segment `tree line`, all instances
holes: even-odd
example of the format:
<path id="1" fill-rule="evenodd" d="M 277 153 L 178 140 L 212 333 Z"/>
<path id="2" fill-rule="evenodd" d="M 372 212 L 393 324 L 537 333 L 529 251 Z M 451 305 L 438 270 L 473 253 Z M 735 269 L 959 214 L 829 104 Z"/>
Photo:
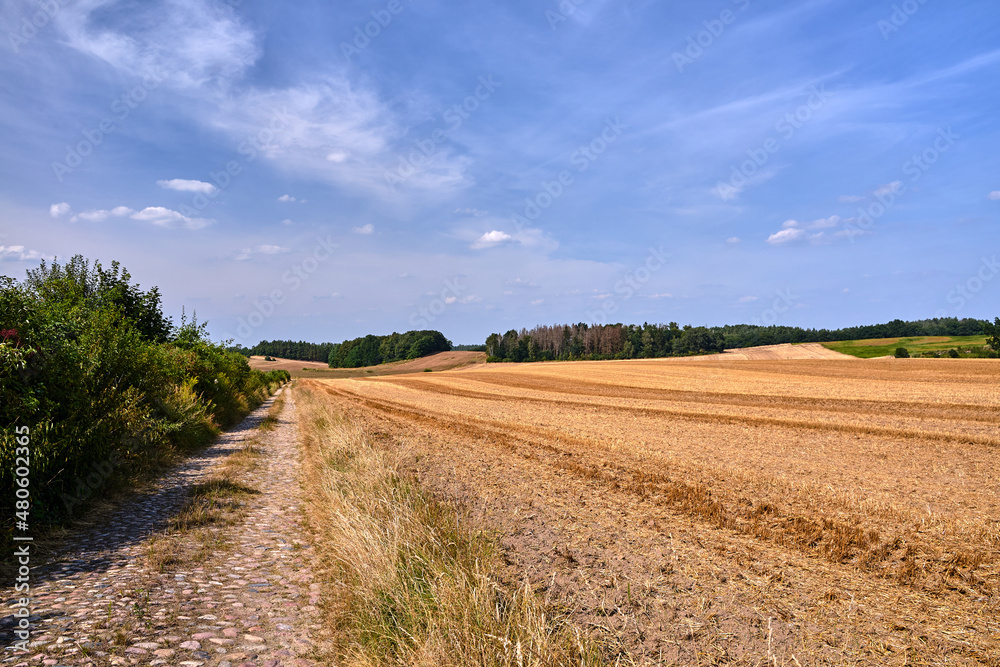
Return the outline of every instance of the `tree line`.
<path id="1" fill-rule="evenodd" d="M 569 324 L 550 326 L 538 326 L 530 330 L 511 330 L 504 334 L 491 334 L 486 341 L 488 360 L 522 362 L 554 360 L 591 360 L 649 358 L 721 352 L 724 348 L 724 342 L 716 333 L 705 327 L 678 326 L 675 321 L 667 325 L 645 323 L 641 326 L 616 324 L 607 325 Z"/>
<path id="2" fill-rule="evenodd" d="M 894 320 L 884 324 L 850 327 L 833 330 L 782 326 L 728 325 L 717 327 L 680 327 L 677 323 L 632 325 L 619 324 L 589 325 L 585 323 L 544 326 L 491 334 L 485 342 L 489 361 L 527 362 L 553 360 L 591 360 L 653 358 L 714 353 L 729 349 L 788 343 L 823 342 L 879 338 L 926 336 L 968 336 L 981 334 L 991 326 L 988 321 L 969 318 L 936 318 L 916 321 Z"/>
<path id="3" fill-rule="evenodd" d="M 418 358 L 426 355 L 452 350 L 452 344 L 438 331 L 420 330 L 383 336 L 369 335 L 333 345 L 328 358 L 329 366 L 335 368 L 355 368 Z"/>
<path id="4" fill-rule="evenodd" d="M 327 362 L 334 345 L 333 343 L 312 343 L 304 341 L 279 340 L 263 341 L 250 348 L 239 346 L 229 348 L 247 357 L 254 356 L 268 356 L 301 361 Z"/>
<path id="5" fill-rule="evenodd" d="M 0 488 L 13 489 L 15 466 L 30 469 L 30 500 L 16 517 L 32 525 L 57 523 L 69 517 L 110 486 L 123 485 L 161 467 L 182 453 L 209 442 L 222 429 L 238 421 L 290 376 L 284 371 L 262 372 L 250 369 L 246 358 L 208 340 L 205 325 L 183 318 L 178 326 L 163 314 L 159 289 L 142 290 L 116 261 L 108 268 L 77 255 L 65 264 L 43 262 L 22 281 L 0 275 Z M 0 504 L 5 538 L 11 538 L 13 503 Z"/>

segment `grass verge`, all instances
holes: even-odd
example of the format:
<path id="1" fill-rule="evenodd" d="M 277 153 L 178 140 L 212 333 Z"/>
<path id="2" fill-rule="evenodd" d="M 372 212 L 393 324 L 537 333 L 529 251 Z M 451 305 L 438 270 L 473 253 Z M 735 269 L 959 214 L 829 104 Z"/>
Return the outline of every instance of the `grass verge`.
<path id="1" fill-rule="evenodd" d="M 310 515 L 325 585 L 324 615 L 336 639 L 338 662 L 347 665 L 547 666 L 604 664 L 599 647 L 588 635 L 568 622 L 565 615 L 545 605 L 528 586 L 508 591 L 489 575 L 498 569 L 501 557 L 497 538 L 471 524 L 452 506 L 440 501 L 402 473 L 403 454 L 396 443 L 382 443 L 340 416 L 323 397 L 300 385 L 297 406 L 305 454 L 303 468 Z"/>

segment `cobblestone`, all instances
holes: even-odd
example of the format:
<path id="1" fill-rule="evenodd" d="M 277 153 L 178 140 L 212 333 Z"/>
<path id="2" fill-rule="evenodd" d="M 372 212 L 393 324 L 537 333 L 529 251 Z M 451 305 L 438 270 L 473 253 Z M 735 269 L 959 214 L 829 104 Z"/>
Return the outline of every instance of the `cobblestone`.
<path id="1" fill-rule="evenodd" d="M 153 489 L 124 503 L 106 524 L 70 537 L 67 549 L 49 565 L 32 570 L 31 652 L 3 651 L 0 665 L 31 666 L 180 665 L 184 667 L 308 667 L 316 664 L 322 631 L 318 610 L 319 587 L 311 573 L 312 549 L 301 526 L 298 441 L 293 390 L 285 387 L 285 404 L 274 431 L 257 430 L 275 398 L 271 398 L 234 429 L 222 435 L 213 445 L 164 476 Z M 149 540 L 167 527 L 169 519 L 182 507 L 190 487 L 209 478 L 221 461 L 257 435 L 262 451 L 258 465 L 237 480 L 260 493 L 249 497 L 246 514 L 237 524 L 219 529 L 219 543 L 225 545 L 202 561 L 157 572 L 150 567 L 147 557 Z M 0 623 L 4 647 L 13 645 L 12 616 L 5 616 Z M 11 607 L 15 591 L 5 588 L 5 607 Z"/>

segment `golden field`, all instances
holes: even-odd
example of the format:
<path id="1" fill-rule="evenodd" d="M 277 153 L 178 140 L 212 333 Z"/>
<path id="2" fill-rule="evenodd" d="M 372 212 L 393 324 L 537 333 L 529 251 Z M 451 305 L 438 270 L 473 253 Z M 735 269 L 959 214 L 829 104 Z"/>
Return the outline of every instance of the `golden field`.
<path id="1" fill-rule="evenodd" d="M 510 587 L 528 580 L 547 603 L 558 606 L 628 663 L 826 665 L 1000 665 L 1000 395 L 998 362 L 965 360 L 745 360 L 722 356 L 709 359 L 478 365 L 453 371 L 355 379 L 299 380 L 301 388 L 326 398 L 334 408 L 374 437 L 401 449 L 411 473 L 438 496 L 459 503 L 481 524 L 499 532 L 506 566 L 494 575 Z"/>

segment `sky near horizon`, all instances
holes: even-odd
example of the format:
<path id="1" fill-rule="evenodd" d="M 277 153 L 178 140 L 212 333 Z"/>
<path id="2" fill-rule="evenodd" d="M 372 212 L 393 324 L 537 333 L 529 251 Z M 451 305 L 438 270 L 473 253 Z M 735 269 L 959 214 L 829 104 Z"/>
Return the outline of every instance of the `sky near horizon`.
<path id="1" fill-rule="evenodd" d="M 481 343 L 489 333 L 564 322 L 762 323 L 828 328 L 935 316 L 991 318 L 1000 315 L 1000 85 L 1000 16 L 994 0 L 796 1 L 507 0 L 390 0 L 278 3 L 255 0 L 0 0 L 0 146 L 0 274 L 20 279 L 43 258 L 119 260 L 143 287 L 160 286 L 168 315 L 195 310 L 214 338 L 252 345 L 262 339 L 329 341 L 415 329 L 438 329 L 455 343 Z"/>

